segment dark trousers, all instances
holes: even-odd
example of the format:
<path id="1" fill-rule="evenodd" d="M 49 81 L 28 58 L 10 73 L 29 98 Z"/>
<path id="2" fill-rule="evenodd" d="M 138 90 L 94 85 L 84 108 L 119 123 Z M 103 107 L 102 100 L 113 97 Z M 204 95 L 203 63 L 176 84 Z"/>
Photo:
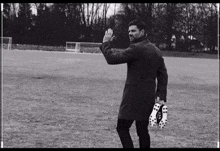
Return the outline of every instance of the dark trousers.
<path id="1" fill-rule="evenodd" d="M 130 135 L 129 130 L 131 126 L 134 121 L 135 120 L 131 120 L 119 119 L 118 120 L 116 129 L 120 138 L 123 148 L 134 148 L 133 143 L 133 142 Z M 135 121 L 136 126 L 137 134 L 139 138 L 139 144 L 140 148 L 150 148 L 150 136 L 148 130 L 148 126 L 149 122 L 148 119 L 144 121 Z"/>

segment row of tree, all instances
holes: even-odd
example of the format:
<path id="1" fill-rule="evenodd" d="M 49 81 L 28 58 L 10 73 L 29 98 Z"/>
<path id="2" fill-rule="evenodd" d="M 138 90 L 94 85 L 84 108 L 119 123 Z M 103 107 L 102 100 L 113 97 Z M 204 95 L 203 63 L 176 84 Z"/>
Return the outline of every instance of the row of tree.
<path id="1" fill-rule="evenodd" d="M 194 48 L 201 49 L 205 47 L 213 52 L 217 52 L 216 49 L 218 41 L 218 15 L 218 11 L 216 3 L 122 3 L 122 12 L 111 17 L 113 22 L 117 19 L 117 25 L 112 26 L 115 27 L 121 31 L 127 32 L 127 28 L 122 28 L 127 26 L 128 22 L 134 19 L 138 18 L 144 21 L 147 25 L 148 32 L 150 37 L 152 41 L 158 45 L 162 43 L 166 44 L 168 50 L 190 51 Z M 123 37 L 118 39 L 124 39 Z M 126 35 L 124 34 L 118 34 L 121 35 Z"/>
<path id="2" fill-rule="evenodd" d="M 4 3 L 4 7 L 3 16 L 4 17 L 3 24 L 3 33 L 5 37 L 13 37 L 13 42 L 16 43 L 30 44 L 49 45 L 64 45 L 66 41 L 99 41 L 100 43 L 100 38 L 90 38 L 95 33 L 100 33 L 103 29 L 105 23 L 107 11 L 110 4 L 86 3 L 36 3 Z M 101 7 L 103 11 L 101 14 Z M 32 10 L 35 10 L 34 14 Z"/>
<path id="3" fill-rule="evenodd" d="M 152 42 L 156 43 L 158 46 L 162 43 L 166 44 L 168 50 L 191 51 L 193 47 L 201 48 L 206 46 L 214 53 L 218 42 L 218 11 L 216 3 L 120 3 L 120 10 L 116 12 L 114 8 L 114 15 L 108 17 L 107 15 L 110 5 L 115 6 L 117 4 L 109 3 L 4 3 L 3 16 L 3 35 L 6 37 L 13 37 L 13 43 L 24 44 L 49 45 L 65 45 L 66 41 L 101 42 L 105 30 L 110 27 L 114 29 L 114 32 L 117 38 L 115 45 L 117 47 L 127 47 L 129 43 L 127 30 L 129 22 L 134 19 L 141 19 L 146 23 L 147 27 L 148 35 Z"/>

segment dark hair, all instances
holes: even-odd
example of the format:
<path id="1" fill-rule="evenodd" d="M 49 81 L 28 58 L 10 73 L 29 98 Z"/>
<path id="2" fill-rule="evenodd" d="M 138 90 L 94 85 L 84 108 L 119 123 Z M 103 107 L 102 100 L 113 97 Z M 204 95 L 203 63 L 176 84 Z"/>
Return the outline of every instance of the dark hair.
<path id="1" fill-rule="evenodd" d="M 144 29 L 146 34 L 146 24 L 140 20 L 136 20 L 138 19 L 132 21 L 127 25 L 129 26 L 136 25 L 139 30 L 140 30 Z"/>

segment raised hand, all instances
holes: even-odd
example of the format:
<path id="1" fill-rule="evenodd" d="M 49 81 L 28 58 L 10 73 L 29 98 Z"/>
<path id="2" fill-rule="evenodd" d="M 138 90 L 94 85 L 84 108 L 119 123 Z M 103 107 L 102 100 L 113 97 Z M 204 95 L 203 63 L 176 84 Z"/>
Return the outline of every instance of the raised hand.
<path id="1" fill-rule="evenodd" d="M 113 37 L 113 31 L 110 27 L 109 29 L 105 31 L 105 34 L 103 38 L 103 43 L 108 41 L 112 41 L 115 37 L 114 35 Z"/>

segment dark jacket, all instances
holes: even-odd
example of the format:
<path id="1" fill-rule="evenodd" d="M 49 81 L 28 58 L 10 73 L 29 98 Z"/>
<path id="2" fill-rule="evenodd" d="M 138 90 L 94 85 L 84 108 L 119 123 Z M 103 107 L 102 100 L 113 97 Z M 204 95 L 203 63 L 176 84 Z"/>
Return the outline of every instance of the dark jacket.
<path id="1" fill-rule="evenodd" d="M 127 76 L 123 93 L 122 101 L 119 110 L 118 118 L 122 119 L 139 120 L 144 120 L 148 119 L 150 114 L 152 111 L 155 101 L 155 99 L 158 95 L 162 101 L 163 99 L 166 103 L 167 89 L 168 77 L 167 70 L 165 66 L 164 60 L 160 51 L 160 50 L 145 37 L 134 43 L 130 44 L 130 46 L 126 49 L 111 49 L 111 42 L 106 42 L 101 45 L 100 48 L 108 64 L 118 64 L 127 63 Z"/>

